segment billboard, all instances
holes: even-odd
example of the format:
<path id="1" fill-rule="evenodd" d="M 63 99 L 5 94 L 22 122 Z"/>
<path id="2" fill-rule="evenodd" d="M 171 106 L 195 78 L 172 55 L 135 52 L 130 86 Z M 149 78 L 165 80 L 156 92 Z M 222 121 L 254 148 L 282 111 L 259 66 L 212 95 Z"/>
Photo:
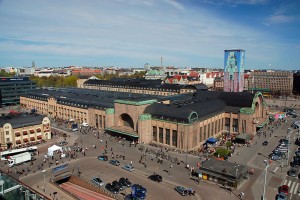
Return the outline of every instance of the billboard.
<path id="1" fill-rule="evenodd" d="M 224 91 L 229 92 L 242 92 L 244 88 L 244 71 L 245 51 L 241 49 L 234 49 L 232 50 L 224 50 Z"/>
<path id="2" fill-rule="evenodd" d="M 241 49 L 237 49 L 235 50 L 223 50 L 225 51 L 224 58 L 224 72 L 235 73 L 233 72 L 243 73 L 244 71 L 244 65 L 245 55 L 245 51 Z"/>

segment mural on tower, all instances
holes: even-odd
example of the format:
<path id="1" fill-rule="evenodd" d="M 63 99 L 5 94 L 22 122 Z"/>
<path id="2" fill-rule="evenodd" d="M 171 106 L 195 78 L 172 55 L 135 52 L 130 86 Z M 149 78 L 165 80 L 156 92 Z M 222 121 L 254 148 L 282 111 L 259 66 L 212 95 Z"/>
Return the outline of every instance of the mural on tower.
<path id="1" fill-rule="evenodd" d="M 242 92 L 244 88 L 244 67 L 245 51 L 241 49 L 235 49 L 233 50 L 224 50 L 225 54 L 224 55 L 224 91 L 229 92 Z"/>

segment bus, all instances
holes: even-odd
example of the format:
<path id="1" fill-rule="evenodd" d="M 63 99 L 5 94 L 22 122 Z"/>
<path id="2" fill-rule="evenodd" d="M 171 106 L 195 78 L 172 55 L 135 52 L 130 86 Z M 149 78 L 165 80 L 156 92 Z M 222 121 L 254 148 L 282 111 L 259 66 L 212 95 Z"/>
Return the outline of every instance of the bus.
<path id="1" fill-rule="evenodd" d="M 0 152 L 1 160 L 7 160 L 9 156 L 11 156 L 26 152 L 30 152 L 32 154 L 30 155 L 35 155 L 37 152 L 37 146 L 30 146 L 32 147 L 28 147 L 16 149 L 2 151 Z"/>

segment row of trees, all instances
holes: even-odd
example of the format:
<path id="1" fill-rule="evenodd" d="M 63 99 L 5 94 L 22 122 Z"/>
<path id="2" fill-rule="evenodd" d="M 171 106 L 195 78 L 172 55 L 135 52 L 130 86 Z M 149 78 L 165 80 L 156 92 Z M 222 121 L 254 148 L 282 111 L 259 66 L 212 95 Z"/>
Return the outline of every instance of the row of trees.
<path id="1" fill-rule="evenodd" d="M 0 72 L 0 77 L 14 77 L 15 75 L 15 73 L 11 73 L 7 72 L 3 69 L 1 69 Z"/>
<path id="2" fill-rule="evenodd" d="M 59 76 L 39 77 L 31 75 L 29 79 L 36 83 L 38 87 L 77 87 L 77 83 L 78 77 L 76 76 L 66 76 L 68 77 L 60 76 Z M 145 73 L 146 72 L 136 72 L 135 74 L 131 75 L 126 75 L 120 76 L 116 74 L 108 74 L 106 73 L 102 75 L 94 75 L 98 78 L 102 80 L 109 80 L 113 78 L 140 78 L 144 77 Z"/>
<path id="3" fill-rule="evenodd" d="M 74 76 L 62 77 L 64 76 L 56 76 L 42 77 L 32 76 L 34 75 L 30 76 L 30 80 L 31 80 L 36 83 L 38 87 L 77 87 L 77 81 L 78 77 Z"/>

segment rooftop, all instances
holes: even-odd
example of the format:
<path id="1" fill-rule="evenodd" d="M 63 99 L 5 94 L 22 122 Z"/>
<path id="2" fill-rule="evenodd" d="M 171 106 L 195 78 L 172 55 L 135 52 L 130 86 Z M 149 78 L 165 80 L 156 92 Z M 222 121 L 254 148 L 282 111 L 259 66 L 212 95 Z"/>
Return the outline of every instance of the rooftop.
<path id="1" fill-rule="evenodd" d="M 0 118 L 0 127 L 2 127 L 5 125 L 3 124 L 9 123 L 11 124 L 13 128 L 17 128 L 29 126 L 41 124 L 43 119 L 46 116 L 34 114 L 27 114 L 23 113 L 25 114 L 13 115 L 12 115 L 1 117 Z"/>
<path id="2" fill-rule="evenodd" d="M 219 176 L 228 176 L 234 178 L 240 177 L 241 175 L 245 174 L 248 170 L 247 166 L 235 163 L 225 161 L 212 158 L 206 162 L 203 163 L 200 168 L 199 171 L 203 172 L 203 171 L 212 173 Z"/>

